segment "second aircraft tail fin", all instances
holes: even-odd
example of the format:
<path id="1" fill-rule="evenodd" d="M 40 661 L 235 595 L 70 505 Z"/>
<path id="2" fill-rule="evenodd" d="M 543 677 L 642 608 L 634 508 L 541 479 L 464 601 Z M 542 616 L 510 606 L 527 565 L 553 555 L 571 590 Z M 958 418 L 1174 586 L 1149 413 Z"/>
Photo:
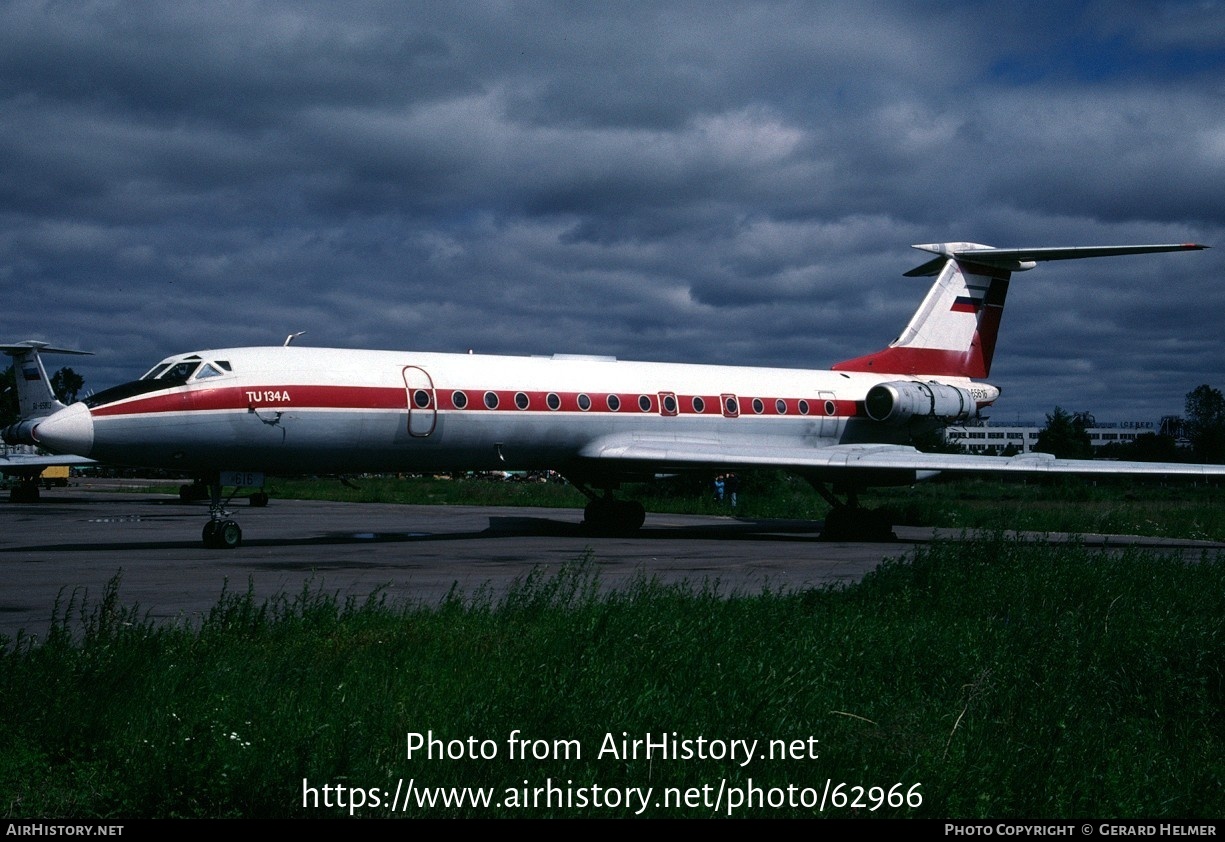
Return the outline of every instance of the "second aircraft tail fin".
<path id="1" fill-rule="evenodd" d="M 87 355 L 91 352 L 49 347 L 48 343 L 32 340 L 26 340 L 21 342 L 0 345 L 0 352 L 13 358 L 13 365 L 20 420 L 3 431 L 3 439 L 10 444 L 30 444 L 35 442 L 28 435 L 28 422 L 45 417 L 65 406 L 56 397 L 39 353 Z"/>

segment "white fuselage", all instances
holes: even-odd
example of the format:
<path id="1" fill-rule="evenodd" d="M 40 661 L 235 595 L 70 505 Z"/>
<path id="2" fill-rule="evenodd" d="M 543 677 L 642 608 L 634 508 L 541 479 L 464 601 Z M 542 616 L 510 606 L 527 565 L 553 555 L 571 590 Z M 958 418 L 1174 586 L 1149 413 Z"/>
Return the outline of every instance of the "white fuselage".
<path id="1" fill-rule="evenodd" d="M 864 400 L 869 388 L 886 381 L 938 381 L 966 388 L 981 407 L 995 399 L 998 389 L 963 378 L 924 378 L 854 372 L 634 362 L 585 357 L 525 357 L 328 349 L 286 346 L 214 350 L 170 357 L 159 369 L 188 361 L 199 368 L 182 384 L 137 381 L 144 393 L 114 398 L 125 386 L 104 392 L 60 422 L 39 431 L 47 445 L 105 462 L 201 472 L 225 470 L 283 473 L 549 469 L 582 473 L 582 449 L 602 437 L 623 434 L 719 441 L 730 440 L 808 448 L 853 442 L 906 442 L 909 428 L 875 422 L 865 415 Z"/>

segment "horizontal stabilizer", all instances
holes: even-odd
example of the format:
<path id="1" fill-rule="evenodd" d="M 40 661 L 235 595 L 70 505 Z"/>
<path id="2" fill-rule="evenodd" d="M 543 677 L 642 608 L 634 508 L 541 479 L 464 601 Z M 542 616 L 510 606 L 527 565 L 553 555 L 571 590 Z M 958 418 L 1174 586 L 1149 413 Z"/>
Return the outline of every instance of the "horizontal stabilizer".
<path id="1" fill-rule="evenodd" d="M 1191 243 L 1078 247 L 1056 247 L 999 249 L 973 243 L 938 243 L 934 244 L 915 244 L 913 248 L 930 252 L 939 256 L 903 274 L 908 277 L 933 276 L 938 274 L 946 261 L 950 258 L 1011 271 L 1019 271 L 1031 268 L 1034 262 L 1179 251 L 1203 250 L 1209 246 Z"/>
<path id="2" fill-rule="evenodd" d="M 12 356 L 17 356 L 32 351 L 36 351 L 42 353 L 80 355 L 92 355 L 92 352 L 68 349 L 55 348 L 44 342 L 33 340 L 25 340 L 20 342 L 8 344 L 0 344 L 0 352 Z"/>

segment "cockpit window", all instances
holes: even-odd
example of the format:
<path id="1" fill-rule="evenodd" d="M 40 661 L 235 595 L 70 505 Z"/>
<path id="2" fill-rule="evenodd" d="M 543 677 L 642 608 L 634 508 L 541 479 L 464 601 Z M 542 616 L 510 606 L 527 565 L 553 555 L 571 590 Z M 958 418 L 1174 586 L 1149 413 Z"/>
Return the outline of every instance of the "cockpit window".
<path id="1" fill-rule="evenodd" d="M 185 383 L 195 370 L 199 367 L 201 363 L 197 361 L 184 361 L 170 367 L 168 370 L 159 375 L 156 379 L 167 381 L 173 383 Z"/>
<path id="2" fill-rule="evenodd" d="M 221 376 L 221 372 L 207 363 L 203 363 L 198 355 L 193 355 L 176 363 L 172 360 L 164 361 L 153 368 L 139 380 L 119 385 L 95 394 L 84 399 L 85 404 L 92 408 L 116 401 L 185 384 L 192 375 L 203 366 L 211 369 L 213 373 L 205 376 Z"/>
<path id="3" fill-rule="evenodd" d="M 199 380 L 216 377 L 223 376 L 223 372 L 209 363 L 203 363 L 200 367 L 195 376 L 195 380 Z"/>
<path id="4" fill-rule="evenodd" d="M 140 378 L 142 380 L 154 379 L 169 367 L 170 363 L 166 362 L 162 362 L 155 366 Z"/>
<path id="5" fill-rule="evenodd" d="M 176 362 L 173 358 L 160 362 L 140 378 L 140 380 L 151 380 L 158 379 L 167 380 L 173 383 L 185 383 L 192 374 L 201 363 L 201 356 L 193 354 Z M 217 363 L 228 372 L 230 367 L 228 362 L 221 363 Z"/>

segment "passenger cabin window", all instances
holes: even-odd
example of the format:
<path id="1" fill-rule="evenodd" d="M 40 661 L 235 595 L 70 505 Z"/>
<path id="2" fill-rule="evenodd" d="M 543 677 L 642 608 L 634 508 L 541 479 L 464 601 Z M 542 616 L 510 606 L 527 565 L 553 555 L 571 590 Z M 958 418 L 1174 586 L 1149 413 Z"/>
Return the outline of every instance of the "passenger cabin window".
<path id="1" fill-rule="evenodd" d="M 452 393 L 452 404 L 458 409 L 465 409 L 467 405 L 468 401 L 466 393 L 462 391 L 457 390 Z"/>
<path id="2" fill-rule="evenodd" d="M 614 412 L 619 411 L 621 404 L 619 396 L 612 394 L 608 394 L 606 402 L 609 410 Z"/>

